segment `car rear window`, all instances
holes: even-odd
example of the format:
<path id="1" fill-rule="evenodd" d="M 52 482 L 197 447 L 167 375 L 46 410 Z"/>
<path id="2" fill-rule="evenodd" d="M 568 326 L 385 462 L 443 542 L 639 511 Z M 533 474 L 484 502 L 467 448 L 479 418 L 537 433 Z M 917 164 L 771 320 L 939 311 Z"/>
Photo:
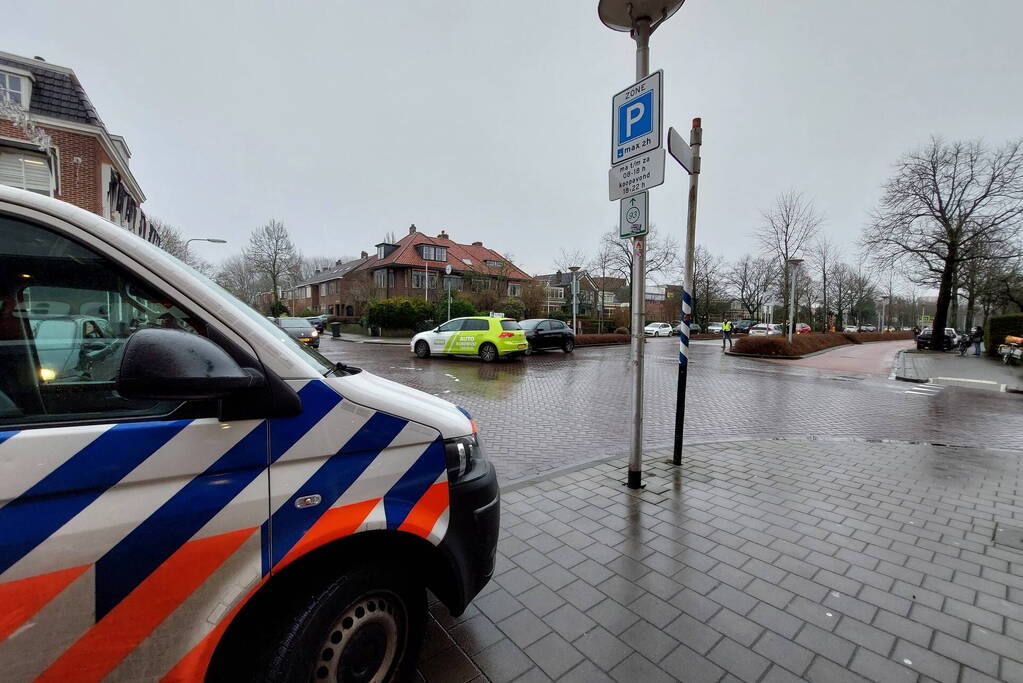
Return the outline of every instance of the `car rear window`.
<path id="1" fill-rule="evenodd" d="M 311 325 L 307 320 L 299 318 L 280 318 L 278 322 L 282 328 L 297 329 L 303 329 L 311 327 Z"/>
<path id="2" fill-rule="evenodd" d="M 518 322 L 513 320 L 502 320 L 501 323 L 502 330 L 509 331 L 522 329 Z"/>

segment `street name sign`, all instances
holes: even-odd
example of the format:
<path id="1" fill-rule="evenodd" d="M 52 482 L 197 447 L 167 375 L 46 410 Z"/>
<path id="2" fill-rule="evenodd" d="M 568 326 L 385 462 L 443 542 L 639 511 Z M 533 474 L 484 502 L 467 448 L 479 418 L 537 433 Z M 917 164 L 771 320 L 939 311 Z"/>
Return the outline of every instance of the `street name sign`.
<path id="1" fill-rule="evenodd" d="M 674 128 L 670 126 L 668 136 L 668 148 L 669 154 L 679 162 L 688 173 L 692 174 L 694 170 L 694 160 L 692 150 L 690 146 Z"/>
<path id="2" fill-rule="evenodd" d="M 664 182 L 665 150 L 657 149 L 651 152 L 614 166 L 609 171 L 609 201 L 615 201 L 638 194 L 653 187 L 660 186 Z"/>
<path id="3" fill-rule="evenodd" d="M 660 148 L 662 144 L 662 83 L 663 71 L 659 70 L 614 95 L 612 106 L 612 135 L 611 164 L 615 165 Z"/>
<path id="4" fill-rule="evenodd" d="M 649 194 L 645 191 L 637 195 L 620 200 L 620 238 L 624 239 L 647 234 L 649 229 L 648 220 L 648 204 Z"/>

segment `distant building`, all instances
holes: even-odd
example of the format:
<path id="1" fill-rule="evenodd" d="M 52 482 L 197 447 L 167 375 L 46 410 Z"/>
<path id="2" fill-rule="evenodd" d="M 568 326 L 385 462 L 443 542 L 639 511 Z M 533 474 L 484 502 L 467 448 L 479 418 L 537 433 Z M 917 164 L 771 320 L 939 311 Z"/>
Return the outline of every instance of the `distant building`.
<path id="1" fill-rule="evenodd" d="M 130 151 L 124 139 L 108 131 L 72 69 L 47 63 L 39 57 L 31 58 L 0 52 L 0 184 L 14 186 L 68 202 L 106 218 L 157 244 L 160 237 L 140 208 L 145 196 L 129 168 Z"/>
<path id="2" fill-rule="evenodd" d="M 431 300 L 444 295 L 449 283 L 453 292 L 463 292 L 470 298 L 495 301 L 509 297 L 522 297 L 523 287 L 533 279 L 495 250 L 486 247 L 479 241 L 466 244 L 455 242 L 443 231 L 433 238 L 419 231 L 413 223 L 406 235 L 394 244 L 383 242 L 376 245 L 376 254 L 359 266 L 353 274 L 365 277 L 372 290 L 372 298 L 388 298 L 400 296 L 425 298 Z M 446 278 L 445 269 L 449 264 L 452 269 L 451 277 Z"/>
<path id="3" fill-rule="evenodd" d="M 298 283 L 293 288 L 283 291 L 281 299 L 295 315 L 307 309 L 332 316 L 354 316 L 360 314 L 362 305 L 365 301 L 365 294 L 358 289 L 358 281 L 347 277 L 370 259 L 368 253 L 363 251 L 360 258 L 344 262 L 336 261 L 334 266 L 317 270 L 312 276 Z"/>

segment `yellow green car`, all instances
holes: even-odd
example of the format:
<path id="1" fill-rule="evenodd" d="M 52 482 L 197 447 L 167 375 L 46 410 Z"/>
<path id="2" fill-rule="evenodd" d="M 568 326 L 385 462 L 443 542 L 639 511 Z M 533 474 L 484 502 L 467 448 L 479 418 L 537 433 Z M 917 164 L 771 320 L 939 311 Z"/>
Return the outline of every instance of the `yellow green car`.
<path id="1" fill-rule="evenodd" d="M 494 317 L 474 316 L 453 319 L 431 330 L 419 333 L 412 338 L 409 349 L 420 358 L 426 358 L 434 354 L 459 355 L 477 355 L 485 362 L 492 362 L 501 357 L 516 357 L 525 353 L 528 347 L 524 332 L 514 319 Z"/>

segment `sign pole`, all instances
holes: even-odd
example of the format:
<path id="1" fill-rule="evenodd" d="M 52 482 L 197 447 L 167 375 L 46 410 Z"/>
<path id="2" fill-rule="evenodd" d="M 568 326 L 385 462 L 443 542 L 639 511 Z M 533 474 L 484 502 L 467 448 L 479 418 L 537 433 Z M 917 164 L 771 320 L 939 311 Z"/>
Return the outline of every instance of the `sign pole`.
<path id="1" fill-rule="evenodd" d="M 646 236 L 632 237 L 633 243 L 631 309 L 631 362 L 633 373 L 632 430 L 632 441 L 628 467 L 627 486 L 631 489 L 642 489 L 644 374 L 644 351 L 645 337 L 644 328 Z M 636 43 L 636 81 L 641 80 L 649 75 L 649 39 L 651 31 L 651 22 L 649 18 L 640 18 L 635 21 L 632 35 Z"/>
<path id="2" fill-rule="evenodd" d="M 685 270 L 683 283 L 678 374 L 677 385 L 676 412 L 672 461 L 673 465 L 681 465 L 689 353 L 690 328 L 694 287 L 694 269 L 697 200 L 700 169 L 700 150 L 702 143 L 702 127 L 700 118 L 693 118 L 690 139 L 691 158 L 689 172 L 689 186 Z"/>

